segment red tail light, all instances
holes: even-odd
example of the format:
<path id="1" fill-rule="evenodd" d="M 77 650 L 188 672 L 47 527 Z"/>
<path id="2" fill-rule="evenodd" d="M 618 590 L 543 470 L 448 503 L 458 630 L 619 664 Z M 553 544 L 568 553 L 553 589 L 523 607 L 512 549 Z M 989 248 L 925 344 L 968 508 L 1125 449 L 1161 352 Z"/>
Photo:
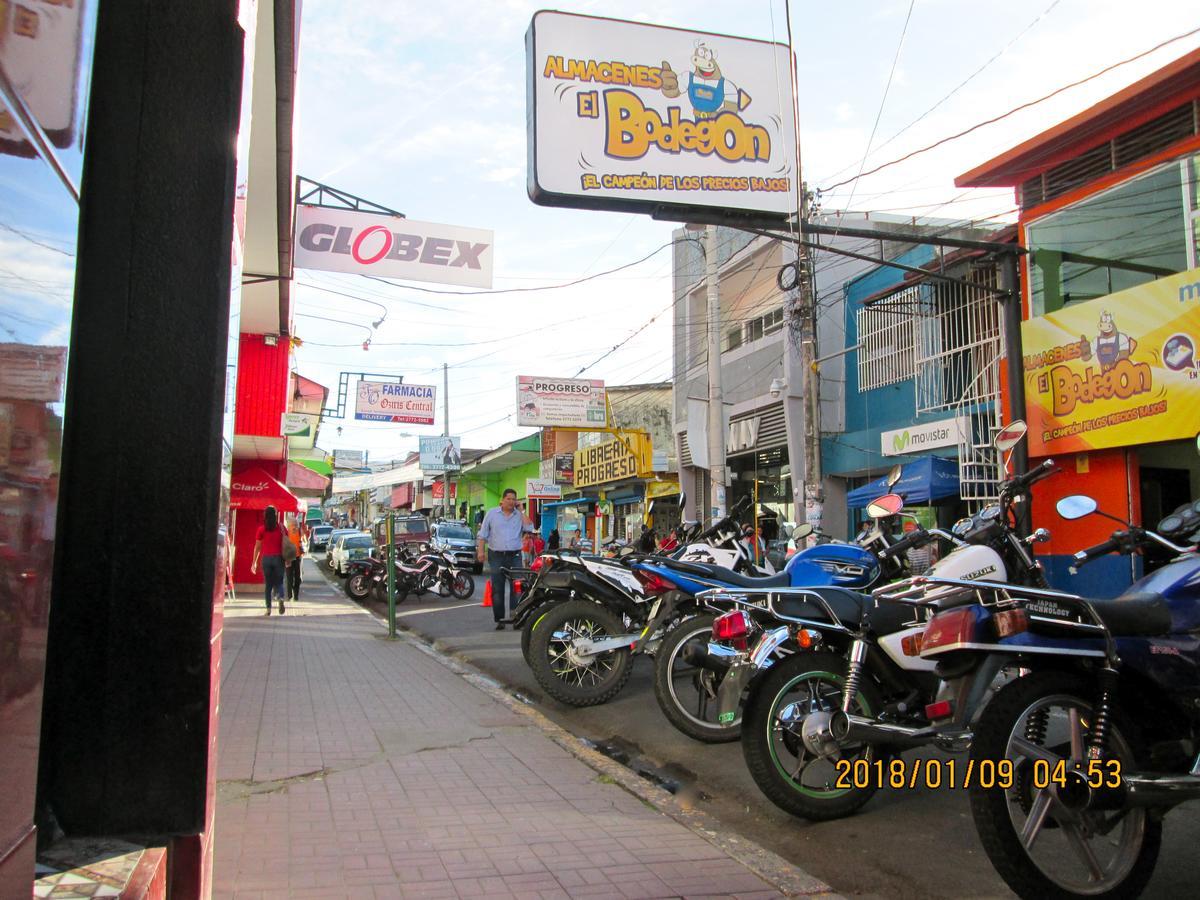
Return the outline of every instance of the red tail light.
<path id="1" fill-rule="evenodd" d="M 649 594 L 662 594 L 672 590 L 676 589 L 676 585 L 672 582 L 662 577 L 655 573 L 639 570 L 635 570 L 635 575 Z"/>
<path id="2" fill-rule="evenodd" d="M 715 640 L 722 641 L 730 641 L 747 638 L 752 624 L 750 617 L 746 612 L 739 610 L 721 615 L 715 619 L 712 628 L 712 635 Z"/>
<path id="3" fill-rule="evenodd" d="M 952 714 L 952 703 L 948 700 L 944 700 L 926 705 L 925 710 L 926 717 L 931 723 L 940 719 L 949 718 Z"/>
<path id="4" fill-rule="evenodd" d="M 512 589 L 514 594 L 518 594 L 522 593 L 523 589 L 523 583 L 521 579 L 517 579 L 512 582 Z"/>
<path id="5" fill-rule="evenodd" d="M 540 556 L 533 560 L 530 567 L 532 571 L 539 572 L 544 567 L 550 566 L 550 559 L 545 556 Z"/>
<path id="6" fill-rule="evenodd" d="M 939 613 L 930 622 L 923 635 L 921 649 L 922 656 L 927 655 L 939 649 L 970 642 L 974 634 L 977 615 L 977 610 L 973 607 L 964 607 Z"/>

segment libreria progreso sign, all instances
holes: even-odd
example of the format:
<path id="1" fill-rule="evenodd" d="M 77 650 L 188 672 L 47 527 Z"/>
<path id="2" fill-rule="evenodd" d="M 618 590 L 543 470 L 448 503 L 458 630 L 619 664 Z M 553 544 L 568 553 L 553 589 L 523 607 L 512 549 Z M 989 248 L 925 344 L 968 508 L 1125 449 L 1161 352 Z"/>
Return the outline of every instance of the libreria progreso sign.
<path id="1" fill-rule="evenodd" d="M 650 211 L 671 208 L 683 215 L 694 207 L 715 207 L 784 216 L 796 205 L 796 129 L 790 101 L 791 56 L 782 44 L 544 10 L 535 14 L 526 38 L 530 90 L 529 195 L 541 205 Z"/>

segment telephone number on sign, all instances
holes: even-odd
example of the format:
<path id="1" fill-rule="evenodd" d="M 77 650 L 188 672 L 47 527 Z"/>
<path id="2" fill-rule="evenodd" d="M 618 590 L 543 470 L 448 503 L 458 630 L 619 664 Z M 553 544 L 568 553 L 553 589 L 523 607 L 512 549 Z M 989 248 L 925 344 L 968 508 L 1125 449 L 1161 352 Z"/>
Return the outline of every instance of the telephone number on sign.
<path id="1" fill-rule="evenodd" d="M 1016 783 L 1018 768 L 1013 760 L 953 760 L 907 760 L 895 758 L 887 760 L 836 760 L 834 789 L 903 789 L 914 790 L 920 787 L 961 789 L 980 788 L 1010 790 Z M 1065 787 L 1073 778 L 1083 778 L 1092 789 L 1120 787 L 1121 783 L 1121 763 L 1117 760 L 1089 760 L 1084 768 L 1064 760 L 1051 763 L 1045 760 L 1037 760 L 1027 767 L 1032 786 L 1036 791 L 1055 786 Z"/>

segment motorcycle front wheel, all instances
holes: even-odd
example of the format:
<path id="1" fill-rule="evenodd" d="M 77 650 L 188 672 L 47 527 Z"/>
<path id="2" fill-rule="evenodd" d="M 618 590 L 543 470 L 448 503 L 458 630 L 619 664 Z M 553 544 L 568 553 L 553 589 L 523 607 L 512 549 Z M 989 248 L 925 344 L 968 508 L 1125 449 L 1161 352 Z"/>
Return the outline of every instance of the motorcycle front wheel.
<path id="1" fill-rule="evenodd" d="M 577 643 L 582 640 L 599 640 L 625 633 L 624 623 L 620 617 L 598 604 L 587 600 L 574 600 L 554 606 L 532 629 L 529 653 L 531 670 L 541 687 L 553 698 L 567 705 L 585 707 L 604 703 L 616 696 L 627 682 L 632 670 L 632 657 L 628 646 L 588 656 L 578 652 Z"/>
<path id="2" fill-rule="evenodd" d="M 865 761 L 868 772 L 882 753 L 871 743 L 844 747 L 837 761 L 810 753 L 800 736 L 800 724 L 807 713 L 840 709 L 847 668 L 846 658 L 829 652 L 799 652 L 773 665 L 744 704 L 741 739 L 743 754 L 752 777 L 766 797 L 787 813 L 814 821 L 838 819 L 851 814 L 867 802 L 876 790 L 871 778 L 861 780 L 867 786 L 859 787 L 851 776 L 858 761 Z M 883 706 L 873 682 L 864 678 L 860 683 L 852 714 L 871 717 Z"/>
<path id="3" fill-rule="evenodd" d="M 454 598 L 461 600 L 469 599 L 474 592 L 475 586 L 474 580 L 471 575 L 461 571 L 452 577 L 450 584 L 450 591 Z"/>
<path id="4" fill-rule="evenodd" d="M 534 610 L 532 614 L 521 629 L 521 648 L 523 657 L 528 666 L 532 664 L 530 650 L 533 632 L 543 620 L 550 608 L 548 604 Z"/>
<path id="5" fill-rule="evenodd" d="M 1042 671 L 1017 679 L 1001 690 L 985 708 L 974 734 L 970 758 L 981 774 L 986 766 L 996 766 L 994 783 L 970 785 L 971 810 L 982 845 L 998 873 L 1019 897 L 1090 898 L 1136 897 L 1143 891 L 1153 872 L 1161 844 L 1161 819 L 1145 808 L 1089 809 L 1088 764 L 1085 759 L 1093 719 L 1092 700 L 1098 691 L 1093 680 L 1063 671 Z M 1141 744 L 1136 730 L 1119 708 L 1110 710 L 1106 758 L 1091 775 L 1103 784 L 1114 772 L 1137 770 Z"/>
<path id="6" fill-rule="evenodd" d="M 344 587 L 345 593 L 352 599 L 359 602 L 367 599 L 371 592 L 373 582 L 371 576 L 360 572 L 356 572 L 348 577 L 345 582 Z"/>
<path id="7" fill-rule="evenodd" d="M 705 614 L 683 620 L 664 637 L 654 656 L 655 669 L 654 690 L 660 708 L 670 723 L 685 735 L 704 743 L 724 743 L 739 740 L 741 733 L 742 715 L 740 709 L 734 722 L 724 725 L 717 721 L 718 710 L 717 695 L 722 674 L 687 662 L 686 650 L 695 644 L 706 650 L 716 615 Z"/>

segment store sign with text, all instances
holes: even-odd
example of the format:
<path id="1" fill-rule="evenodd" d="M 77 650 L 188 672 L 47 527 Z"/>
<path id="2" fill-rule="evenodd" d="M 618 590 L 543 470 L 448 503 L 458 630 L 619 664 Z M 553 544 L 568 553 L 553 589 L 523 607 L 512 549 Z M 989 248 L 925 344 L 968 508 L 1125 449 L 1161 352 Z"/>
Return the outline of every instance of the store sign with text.
<path id="1" fill-rule="evenodd" d="M 749 211 L 783 218 L 796 208 L 797 150 L 791 86 L 792 58 L 785 44 L 552 11 L 536 12 L 526 35 L 529 134 L 528 191 L 535 204 L 647 212 L 673 208 L 680 217 L 696 207 Z"/>
<path id="2" fill-rule="evenodd" d="M 1200 428 L 1200 269 L 1193 269 L 1023 322 L 1021 328 L 1029 451 L 1034 456 L 1143 444 L 1194 437 Z"/>
<path id="3" fill-rule="evenodd" d="M 367 421 L 434 425 L 436 387 L 432 385 L 418 385 L 387 382 L 377 382 L 361 380 L 358 384 L 354 416 L 356 420 Z"/>
<path id="4" fill-rule="evenodd" d="M 314 437 L 317 416 L 303 413 L 282 413 L 281 417 L 280 432 L 281 436 L 294 437 Z"/>
<path id="5" fill-rule="evenodd" d="M 417 221 L 399 216 L 298 204 L 296 210 L 294 254 L 296 268 L 312 269 L 473 287 L 492 288 L 493 231 Z"/>
<path id="6" fill-rule="evenodd" d="M 422 472 L 435 472 L 456 471 L 461 469 L 461 438 L 456 436 L 419 436 L 419 464 Z"/>
<path id="7" fill-rule="evenodd" d="M 517 376 L 517 399 L 518 427 L 573 427 L 577 428 L 604 427 L 607 421 L 604 381 L 600 380 L 587 380 L 523 376 Z"/>
<path id="8" fill-rule="evenodd" d="M 562 494 L 562 486 L 553 480 L 535 479 L 526 479 L 526 498 L 530 500 L 561 500 Z"/>
<path id="9" fill-rule="evenodd" d="M 915 454 L 931 449 L 953 446 L 958 446 L 970 425 L 966 417 L 957 417 L 913 425 L 905 428 L 881 432 L 881 451 L 883 456 L 895 456 Z"/>
<path id="10" fill-rule="evenodd" d="M 430 490 L 431 496 L 435 499 L 445 499 L 446 483 L 442 481 L 436 481 L 431 484 Z M 451 499 L 455 499 L 457 494 L 457 483 L 451 481 L 450 488 L 450 493 Z"/>
<path id="11" fill-rule="evenodd" d="M 576 451 L 574 459 L 574 483 L 576 488 L 617 481 L 627 478 L 652 474 L 651 466 L 652 448 L 649 436 L 642 434 L 634 434 Z"/>

